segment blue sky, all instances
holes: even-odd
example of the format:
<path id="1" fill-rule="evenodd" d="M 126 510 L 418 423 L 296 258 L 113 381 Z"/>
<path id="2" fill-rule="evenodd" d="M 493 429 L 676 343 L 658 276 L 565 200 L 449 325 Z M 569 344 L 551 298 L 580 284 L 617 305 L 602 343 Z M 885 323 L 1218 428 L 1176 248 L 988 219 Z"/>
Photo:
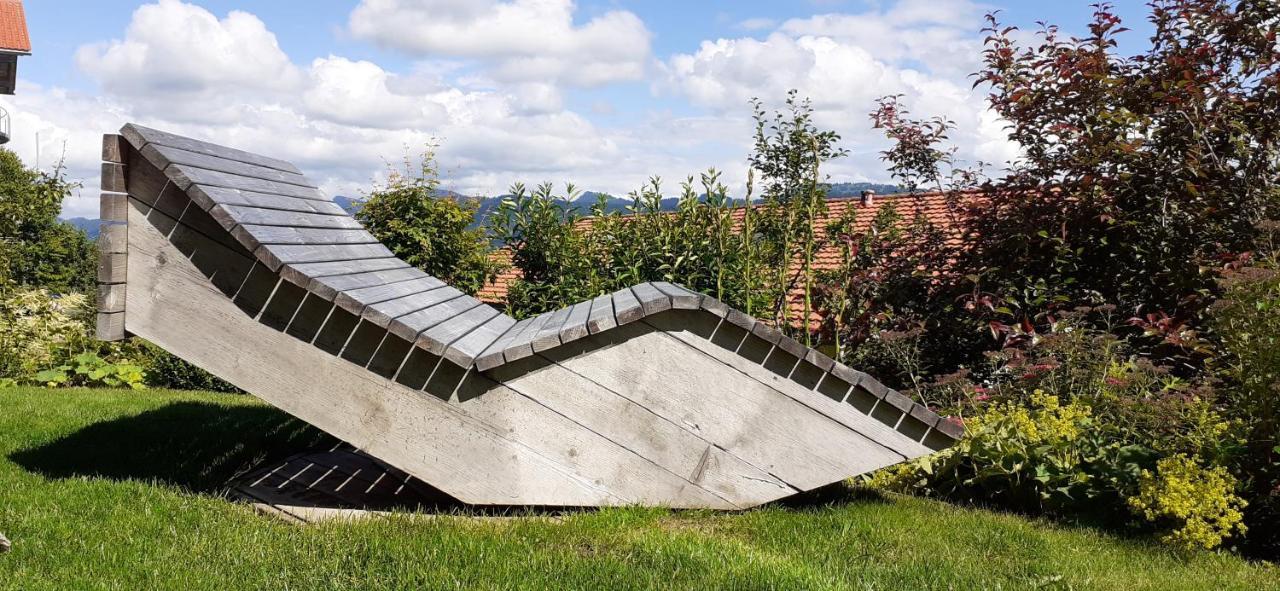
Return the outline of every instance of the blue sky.
<path id="1" fill-rule="evenodd" d="M 966 78 L 977 64 L 983 13 L 999 8 L 1007 22 L 1031 30 L 1039 19 L 1054 22 L 1070 33 L 1082 33 L 1092 8 L 1083 0 L 973 2 L 968 0 L 729 2 L 517 0 L 329 0 L 254 2 L 239 0 L 29 0 L 25 3 L 35 54 L 20 62 L 18 95 L 0 101 L 14 116 L 12 148 L 34 163 L 38 139 L 43 168 L 62 155 L 72 176 L 83 179 L 82 195 L 67 202 L 66 215 L 93 215 L 98 137 L 131 120 L 294 160 L 331 193 L 354 194 L 376 182 L 388 161 L 396 161 L 435 138 L 450 187 L 468 193 L 499 193 L 513 182 L 572 181 L 585 188 L 625 193 L 656 173 L 674 190 L 678 179 L 715 165 L 732 188 L 742 185 L 750 132 L 748 97 L 777 102 L 793 86 L 814 99 L 821 124 L 841 132 L 852 155 L 825 171 L 835 180 L 888 180 L 877 158 L 884 141 L 865 122 L 875 96 L 902 92 L 918 114 L 944 114 L 960 124 L 955 137 L 964 158 L 998 163 L 1016 154 Z M 1120 49 L 1138 51 L 1149 33 L 1142 1 L 1124 0 L 1116 8 L 1131 29 Z"/>

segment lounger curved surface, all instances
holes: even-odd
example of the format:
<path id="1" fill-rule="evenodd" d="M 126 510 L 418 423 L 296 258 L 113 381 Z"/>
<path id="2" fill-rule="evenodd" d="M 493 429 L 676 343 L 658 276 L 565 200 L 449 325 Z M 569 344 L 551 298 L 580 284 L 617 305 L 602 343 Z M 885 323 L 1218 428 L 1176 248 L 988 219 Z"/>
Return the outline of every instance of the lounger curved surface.
<path id="1" fill-rule="evenodd" d="M 519 322 L 400 260 L 292 165 L 284 161 L 130 124 L 104 140 L 99 335 L 111 341 L 134 333 L 466 503 L 485 505 L 603 506 L 632 504 L 730 509 L 751 507 L 943 449 L 960 435 L 959 428 L 866 375 L 845 366 L 712 298 L 669 283 L 646 283 Z"/>

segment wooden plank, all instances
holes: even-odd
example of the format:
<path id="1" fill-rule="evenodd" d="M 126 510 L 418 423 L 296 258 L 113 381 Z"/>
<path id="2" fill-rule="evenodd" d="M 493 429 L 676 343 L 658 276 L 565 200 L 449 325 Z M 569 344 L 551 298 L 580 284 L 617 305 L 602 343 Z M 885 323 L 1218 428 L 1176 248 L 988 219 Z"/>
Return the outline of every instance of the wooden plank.
<path id="1" fill-rule="evenodd" d="M 407 341 L 416 342 L 419 334 L 428 329 L 444 321 L 457 315 L 462 314 L 482 304 L 479 300 L 464 295 L 404 316 L 391 321 L 388 326 L 391 333 Z"/>
<path id="2" fill-rule="evenodd" d="M 729 307 L 719 300 L 708 295 L 702 294 L 700 305 L 699 307 L 721 318 L 725 318 L 729 312 Z"/>
<path id="3" fill-rule="evenodd" d="M 450 344 L 444 352 L 444 357 L 461 367 L 470 367 L 484 351 L 496 342 L 518 323 L 515 319 L 504 314 L 497 314 L 482 325 L 463 337 Z"/>
<path id="4" fill-rule="evenodd" d="M 272 270 L 276 270 L 286 264 L 329 262 L 385 258 L 395 255 L 382 244 L 363 244 L 361 245 L 265 245 L 254 251 L 255 256 Z"/>
<path id="5" fill-rule="evenodd" d="M 645 315 L 650 315 L 671 309 L 672 305 L 670 298 L 658 290 L 650 283 L 642 283 L 632 287 L 632 291 L 639 302 Z"/>
<path id="6" fill-rule="evenodd" d="M 97 277 L 99 283 L 124 283 L 126 274 L 127 253 L 104 253 L 99 255 Z"/>
<path id="7" fill-rule="evenodd" d="M 630 289 L 624 289 L 616 291 L 612 294 L 614 311 L 616 323 L 620 325 L 635 321 L 643 317 L 644 313 L 640 303 Z"/>
<path id="8" fill-rule="evenodd" d="M 332 301 L 339 291 L 352 290 L 416 278 L 427 277 L 426 273 L 415 267 L 405 267 L 395 269 L 333 276 L 321 277 L 312 280 L 307 287 L 309 291 L 328 301 Z"/>
<path id="9" fill-rule="evenodd" d="M 401 317 L 449 300 L 465 296 L 464 293 L 450 286 L 444 286 L 439 288 L 433 289 L 386 301 L 376 303 L 366 307 L 362 313 L 362 318 L 384 329 L 388 328 L 391 322 Z"/>
<path id="10" fill-rule="evenodd" d="M 410 266 L 396 257 L 386 257 L 378 259 L 364 259 L 348 261 L 337 261 L 322 263 L 302 263 L 286 265 L 279 270 L 280 276 L 291 283 L 304 287 L 308 286 L 312 280 L 326 276 L 345 275 L 368 272 L 397 269 Z"/>
<path id="11" fill-rule="evenodd" d="M 773 475 L 797 489 L 808 490 L 902 461 L 903 456 L 790 398 L 778 390 L 693 349 L 677 339 L 643 323 L 624 325 L 544 354 L 565 367 L 672 422 L 680 424 L 712 444 Z"/>
<path id="12" fill-rule="evenodd" d="M 241 224 L 297 227 L 304 228 L 364 229 L 361 225 L 350 216 L 306 213 L 276 209 L 268 209 L 235 205 L 217 205 L 209 209 L 209 213 L 228 231 L 235 226 Z"/>
<path id="13" fill-rule="evenodd" d="M 553 313 L 549 312 L 534 317 L 525 325 L 524 329 L 514 336 L 502 351 L 505 362 L 510 362 L 533 355 L 532 342 L 533 338 L 547 322 Z"/>
<path id="14" fill-rule="evenodd" d="M 540 352 L 560 345 L 559 334 L 572 309 L 573 308 L 563 308 L 552 313 L 544 325 L 536 334 L 532 335 L 531 345 L 534 352 Z"/>
<path id="15" fill-rule="evenodd" d="M 484 420 L 455 405 L 400 386 L 352 364 L 341 361 L 308 344 L 251 320 L 209 284 L 151 227 L 131 244 L 137 256 L 130 261 L 130 310 L 130 330 L 345 441 L 436 486 L 463 502 L 498 505 L 542 504 L 580 506 L 616 505 L 637 502 L 633 496 L 620 496 L 603 483 L 611 474 L 592 472 L 592 465 L 603 471 L 607 462 L 569 464 L 569 446 L 552 456 L 550 441 L 558 429 L 568 426 L 528 404 L 499 391 L 489 402 L 492 420 Z M 599 447 L 601 440 L 571 439 L 573 446 Z M 529 446 L 540 434 L 545 443 Z M 622 467 L 637 472 L 633 464 Z"/>
<path id="16" fill-rule="evenodd" d="M 111 342 L 124 340 L 127 336 L 125 325 L 125 316 L 123 312 L 116 313 L 102 313 L 97 315 L 96 320 L 96 338 L 101 341 Z"/>
<path id="17" fill-rule="evenodd" d="M 482 372 L 504 364 L 503 352 L 524 329 L 535 319 L 527 318 L 518 321 L 505 331 L 503 335 L 486 348 L 475 360 L 476 368 Z"/>
<path id="18" fill-rule="evenodd" d="M 100 221 L 108 221 L 123 222 L 127 220 L 128 200 L 128 195 L 123 193 L 109 193 L 105 192 L 100 194 Z"/>
<path id="19" fill-rule="evenodd" d="M 815 366 L 819 369 L 825 372 L 829 372 L 836 362 L 833 359 L 815 349 L 810 349 L 805 356 L 805 361 Z"/>
<path id="20" fill-rule="evenodd" d="M 184 137 L 130 123 L 123 127 L 121 133 L 135 149 L 142 149 L 146 144 L 153 143 L 173 147 L 217 157 L 263 166 L 297 174 L 302 174 L 296 167 L 285 161 L 211 143 Z"/>
<path id="21" fill-rule="evenodd" d="M 686 309 L 691 310 L 700 308 L 702 296 L 698 293 L 681 286 L 668 282 L 653 282 L 652 285 L 662 293 L 670 298 L 674 309 Z"/>
<path id="22" fill-rule="evenodd" d="M 498 311 L 487 305 L 482 304 L 463 313 L 448 319 L 426 330 L 419 335 L 416 342 L 417 346 L 425 349 L 434 355 L 443 356 L 450 345 L 480 327 L 493 318 L 499 315 Z M 459 366 L 466 367 L 470 364 L 456 362 Z"/>
<path id="23" fill-rule="evenodd" d="M 102 284 L 98 285 L 97 296 L 97 308 L 99 313 L 110 313 L 123 312 L 125 303 L 125 283 L 115 283 L 113 284 Z"/>
<path id="24" fill-rule="evenodd" d="M 102 161 L 116 163 L 125 163 L 125 151 L 123 143 L 125 141 L 123 137 L 117 134 L 105 134 L 103 137 Z"/>
<path id="25" fill-rule="evenodd" d="M 810 349 L 806 346 L 793 338 L 784 335 L 778 340 L 777 344 L 782 350 L 794 356 L 798 359 L 803 359 L 807 354 Z"/>
<path id="26" fill-rule="evenodd" d="M 321 201 L 332 201 L 314 188 L 238 175 L 184 165 L 171 164 L 163 171 L 171 180 L 185 190 L 193 185 L 214 186 Z"/>
<path id="27" fill-rule="evenodd" d="M 588 329 L 591 334 L 595 334 L 611 328 L 617 325 L 613 308 L 613 299 L 611 295 L 608 294 L 593 298 L 588 320 Z"/>
<path id="28" fill-rule="evenodd" d="M 127 252 L 128 236 L 128 231 L 127 224 L 115 222 L 101 222 L 98 239 L 98 249 L 100 254 L 111 254 L 118 253 L 122 254 Z"/>
<path id="29" fill-rule="evenodd" d="M 366 306 L 427 291 L 444 286 L 443 282 L 433 277 L 428 276 L 418 278 L 359 289 L 340 292 L 334 300 L 335 305 L 355 315 L 361 315 Z"/>
<path id="30" fill-rule="evenodd" d="M 361 244 L 375 244 L 379 241 L 371 234 L 364 230 L 345 229 L 298 228 L 275 226 L 241 225 L 232 230 L 232 236 L 249 250 L 254 250 L 259 246 L 267 244 L 294 245 Z"/>
<path id="31" fill-rule="evenodd" d="M 125 165 L 119 163 L 105 162 L 101 164 L 101 190 L 105 192 L 127 193 L 128 189 L 126 184 Z"/>
<path id="32" fill-rule="evenodd" d="M 588 321 L 593 301 L 589 300 L 573 305 L 570 311 L 568 317 L 559 332 L 559 341 L 562 343 L 567 343 L 587 336 L 590 332 L 588 328 Z"/>
<path id="33" fill-rule="evenodd" d="M 221 187 L 196 185 L 189 188 L 188 192 L 194 201 L 206 210 L 216 205 L 237 205 L 258 208 L 321 214 L 349 216 L 349 213 L 336 203 L 329 201 L 319 201 L 279 195 L 274 195 Z"/>
<path id="34" fill-rule="evenodd" d="M 147 144 L 139 152 L 154 165 L 163 170 L 168 166 L 174 164 L 193 167 L 236 175 L 313 188 L 319 188 L 303 175 L 281 171 L 277 169 L 241 162 L 156 144 Z"/>

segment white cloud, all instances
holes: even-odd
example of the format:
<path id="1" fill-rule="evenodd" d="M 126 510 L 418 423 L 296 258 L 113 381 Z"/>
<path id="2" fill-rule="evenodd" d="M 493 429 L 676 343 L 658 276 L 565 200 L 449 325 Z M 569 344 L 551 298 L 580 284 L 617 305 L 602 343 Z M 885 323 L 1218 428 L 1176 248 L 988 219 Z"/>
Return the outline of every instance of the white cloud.
<path id="1" fill-rule="evenodd" d="M 452 57 L 480 59 L 490 64 L 490 76 L 505 82 L 563 82 L 584 87 L 624 80 L 637 80 L 643 78 L 650 53 L 650 32 L 634 13 L 618 10 L 606 12 L 577 27 L 573 21 L 575 6 L 571 0 L 363 0 L 350 15 L 349 28 L 354 36 L 420 57 Z"/>

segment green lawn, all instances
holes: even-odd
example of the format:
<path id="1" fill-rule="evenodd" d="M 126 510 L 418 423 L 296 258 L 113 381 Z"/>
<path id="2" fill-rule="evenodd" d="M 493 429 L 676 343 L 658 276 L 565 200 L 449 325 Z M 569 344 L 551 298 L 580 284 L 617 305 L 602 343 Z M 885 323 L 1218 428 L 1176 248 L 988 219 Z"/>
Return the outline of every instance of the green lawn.
<path id="1" fill-rule="evenodd" d="M 835 491 L 818 500 L 736 514 L 630 509 L 582 512 L 558 520 L 540 516 L 498 520 L 459 515 L 430 520 L 397 517 L 322 526 L 293 526 L 255 513 L 220 496 L 223 482 L 261 461 L 290 454 L 328 439 L 310 428 L 248 397 L 188 392 L 0 389 L 0 530 L 15 542 L 13 551 L 0 556 L 0 589 L 228 590 L 233 589 L 861 589 L 1280 589 L 1280 569 L 1248 563 L 1223 553 L 1180 556 L 1139 541 L 927 501 Z"/>

